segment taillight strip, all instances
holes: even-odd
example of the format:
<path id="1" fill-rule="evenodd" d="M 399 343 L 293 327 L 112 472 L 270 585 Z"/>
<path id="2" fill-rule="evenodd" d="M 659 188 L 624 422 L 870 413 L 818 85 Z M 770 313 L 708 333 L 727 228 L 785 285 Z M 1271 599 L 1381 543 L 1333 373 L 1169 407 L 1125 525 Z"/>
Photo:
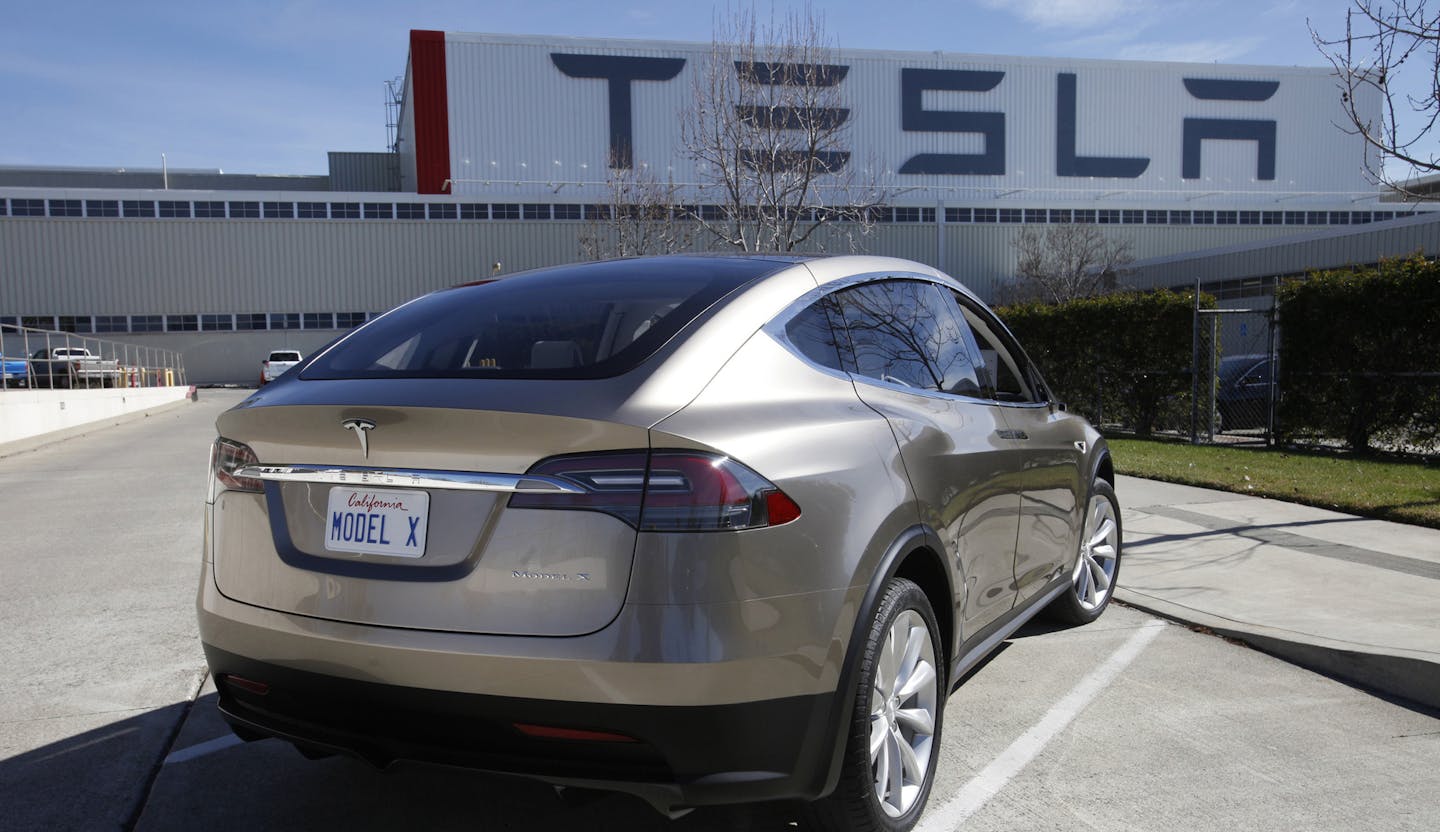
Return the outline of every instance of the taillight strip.
<path id="1" fill-rule="evenodd" d="M 360 485 L 384 485 L 445 490 L 484 491 L 547 494 L 582 494 L 588 491 L 579 485 L 556 477 L 532 474 L 521 475 L 497 473 L 409 469 L 382 469 L 355 467 L 294 464 L 290 465 L 249 465 L 236 470 L 234 475 L 270 481 Z"/>

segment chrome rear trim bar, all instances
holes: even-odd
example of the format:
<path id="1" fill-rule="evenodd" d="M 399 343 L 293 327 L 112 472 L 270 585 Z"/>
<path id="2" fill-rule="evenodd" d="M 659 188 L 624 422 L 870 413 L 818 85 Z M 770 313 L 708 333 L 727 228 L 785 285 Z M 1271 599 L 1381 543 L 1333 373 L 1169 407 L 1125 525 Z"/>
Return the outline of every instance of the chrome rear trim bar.
<path id="1" fill-rule="evenodd" d="M 353 467 L 293 464 L 289 465 L 247 465 L 235 471 L 235 476 L 269 481 L 372 486 L 393 486 L 447 490 L 583 494 L 586 490 L 575 483 L 549 476 L 414 469 L 377 469 Z"/>

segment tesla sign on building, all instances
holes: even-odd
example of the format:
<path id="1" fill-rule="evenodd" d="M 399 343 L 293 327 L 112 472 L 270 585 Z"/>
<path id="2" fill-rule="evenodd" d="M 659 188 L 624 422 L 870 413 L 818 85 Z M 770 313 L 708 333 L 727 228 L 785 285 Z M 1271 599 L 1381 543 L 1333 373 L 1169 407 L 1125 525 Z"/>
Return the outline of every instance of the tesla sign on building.
<path id="1" fill-rule="evenodd" d="M 1374 191 L 1364 174 L 1365 147 L 1338 126 L 1344 120 L 1334 79 L 1329 69 L 1002 57 L 936 53 L 835 50 L 831 63 L 803 76 L 812 84 L 838 87 L 843 105 L 827 115 L 849 127 L 837 163 L 852 166 L 917 203 L 933 204 L 947 194 L 1028 192 L 1122 199 L 1127 195 L 1284 194 L 1324 196 Z M 695 102 L 693 82 L 712 60 L 709 44 L 502 36 L 414 31 L 399 140 L 406 186 L 422 193 L 486 194 L 497 190 L 594 192 L 616 170 L 642 166 L 682 184 L 703 180 L 681 147 L 680 121 Z M 741 89 L 785 80 L 767 72 L 730 66 Z"/>

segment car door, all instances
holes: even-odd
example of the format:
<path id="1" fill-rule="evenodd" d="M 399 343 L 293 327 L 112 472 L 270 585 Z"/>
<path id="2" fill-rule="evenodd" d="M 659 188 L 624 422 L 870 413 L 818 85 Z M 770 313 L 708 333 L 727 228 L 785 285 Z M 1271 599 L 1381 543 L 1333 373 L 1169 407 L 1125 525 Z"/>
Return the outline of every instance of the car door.
<path id="1" fill-rule="evenodd" d="M 834 295 L 849 338 L 853 376 L 860 399 L 889 420 L 918 503 L 920 520 L 939 533 L 962 580 L 957 585 L 957 614 L 968 634 L 1010 611 L 1015 601 L 1014 562 L 1020 507 L 1016 443 L 1005 435 L 1008 427 L 997 404 L 983 398 L 978 372 L 964 326 L 936 284 L 921 280 L 889 279 L 857 285 Z"/>
<path id="2" fill-rule="evenodd" d="M 1088 485 L 1080 468 L 1087 447 L 1084 423 L 1054 402 L 1039 374 L 1007 329 L 989 310 L 961 294 L 950 294 L 968 324 L 980 351 L 982 384 L 996 405 L 1017 448 L 1022 499 L 1014 578 L 1020 602 L 1036 593 L 1072 565 L 1077 551 L 1084 492 Z"/>

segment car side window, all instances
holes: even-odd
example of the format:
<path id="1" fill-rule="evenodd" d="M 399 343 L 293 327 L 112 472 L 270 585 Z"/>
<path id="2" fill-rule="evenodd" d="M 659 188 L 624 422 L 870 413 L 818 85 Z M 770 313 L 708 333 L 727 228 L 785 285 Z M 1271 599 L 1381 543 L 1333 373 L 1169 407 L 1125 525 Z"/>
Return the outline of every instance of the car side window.
<path id="1" fill-rule="evenodd" d="M 838 309 L 833 296 L 828 296 L 804 309 L 787 323 L 785 329 L 786 337 L 799 352 L 822 367 L 844 371 L 841 357 L 842 351 L 831 323 L 832 314 L 838 322 L 838 315 L 833 315 Z"/>
<path id="2" fill-rule="evenodd" d="M 1010 342 L 998 320 L 984 313 L 956 294 L 955 299 L 975 339 L 983 366 L 981 372 L 982 383 L 991 397 L 1000 402 L 1015 403 L 1041 402 L 1043 393 L 1032 381 L 1024 356 L 1011 346 Z"/>
<path id="3" fill-rule="evenodd" d="M 979 379 L 959 321 L 943 302 L 943 297 L 932 283 L 910 280 L 892 280 L 865 284 L 842 291 L 836 295 L 853 350 L 856 373 L 885 382 L 920 389 L 976 396 L 980 391 Z"/>

